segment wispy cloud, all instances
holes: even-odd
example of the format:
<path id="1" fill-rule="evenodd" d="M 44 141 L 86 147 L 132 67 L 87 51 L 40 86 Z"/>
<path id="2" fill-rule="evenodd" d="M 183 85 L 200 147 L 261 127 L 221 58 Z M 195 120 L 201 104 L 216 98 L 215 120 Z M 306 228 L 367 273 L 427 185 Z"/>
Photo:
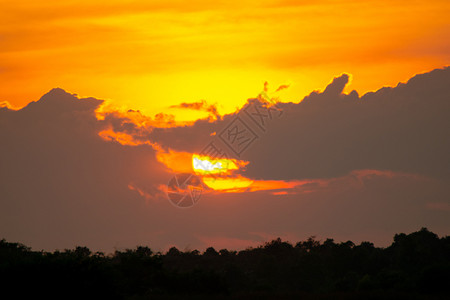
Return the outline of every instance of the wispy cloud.
<path id="1" fill-rule="evenodd" d="M 218 112 L 216 105 L 211 105 L 207 104 L 205 100 L 201 100 L 203 101 L 188 103 L 184 102 L 177 105 L 173 105 L 169 108 L 187 109 L 203 111 L 208 112 L 210 115 L 214 120 L 220 118 L 220 114 Z"/>

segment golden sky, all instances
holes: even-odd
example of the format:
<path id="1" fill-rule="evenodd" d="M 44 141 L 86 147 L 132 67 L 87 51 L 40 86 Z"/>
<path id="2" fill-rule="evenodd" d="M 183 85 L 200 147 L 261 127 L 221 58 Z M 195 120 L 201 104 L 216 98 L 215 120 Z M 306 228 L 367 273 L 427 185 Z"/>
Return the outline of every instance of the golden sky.
<path id="1" fill-rule="evenodd" d="M 217 104 L 221 114 L 230 112 L 261 91 L 266 80 L 270 91 L 285 83 L 291 86 L 280 94 L 283 101 L 297 102 L 314 89 L 323 89 L 333 77 L 345 72 L 353 76 L 348 92 L 354 88 L 361 94 L 387 85 L 394 86 L 418 73 L 447 65 L 450 60 L 450 1 L 253 1 L 249 0 L 231 1 L 85 1 L 0 1 L 0 101 L 7 101 L 18 108 L 38 98 L 52 88 L 59 87 L 82 96 L 90 96 L 109 100 L 112 105 L 124 108 L 139 109 L 150 116 L 162 112 L 175 114 L 180 119 L 206 117 L 206 113 L 183 112 L 169 107 L 184 102 L 197 102 L 204 99 L 209 104 Z"/>

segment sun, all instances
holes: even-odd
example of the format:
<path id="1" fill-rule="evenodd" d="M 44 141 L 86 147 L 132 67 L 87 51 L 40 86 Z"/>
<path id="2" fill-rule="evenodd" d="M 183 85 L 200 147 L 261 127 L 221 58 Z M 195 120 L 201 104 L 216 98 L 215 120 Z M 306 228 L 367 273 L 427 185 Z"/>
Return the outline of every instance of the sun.
<path id="1" fill-rule="evenodd" d="M 239 170 L 238 164 L 235 160 L 231 159 L 221 158 L 218 159 L 207 156 L 203 156 L 195 154 L 194 153 L 192 162 L 193 164 L 193 169 L 195 173 L 199 175 L 222 174 L 222 175 L 226 174 L 230 174 L 234 170 Z"/>
<path id="2" fill-rule="evenodd" d="M 254 181 L 234 173 L 238 170 L 248 164 L 248 162 L 240 161 L 234 159 L 222 158 L 212 158 L 212 157 L 194 154 L 192 158 L 192 164 L 194 173 L 202 177 L 204 183 L 213 190 L 230 191 L 245 188 L 251 185 Z"/>

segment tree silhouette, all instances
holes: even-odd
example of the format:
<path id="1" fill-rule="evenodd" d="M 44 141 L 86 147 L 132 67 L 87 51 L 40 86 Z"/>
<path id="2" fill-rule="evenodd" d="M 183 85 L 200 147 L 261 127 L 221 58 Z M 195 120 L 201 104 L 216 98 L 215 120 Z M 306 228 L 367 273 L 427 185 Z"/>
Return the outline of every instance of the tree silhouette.
<path id="1" fill-rule="evenodd" d="M 410 234 L 395 234 L 393 243 L 388 248 L 379 248 L 366 241 L 356 245 L 350 241 L 337 243 L 331 238 L 322 242 L 311 237 L 294 245 L 278 238 L 255 248 L 250 248 L 238 252 L 224 249 L 218 252 L 212 247 L 207 248 L 202 254 L 197 250 L 181 252 L 173 246 L 165 253 L 155 253 L 146 245 L 107 255 L 100 252 L 93 253 L 86 247 L 79 246 L 72 250 L 48 252 L 34 251 L 24 245 L 0 240 L 0 282 L 4 295 L 13 291 L 18 298 L 29 298 L 43 295 L 47 298 L 69 299 L 92 298 L 124 299 L 213 298 L 229 297 L 238 299 L 273 298 L 294 299 L 342 299 L 379 298 L 448 299 L 450 276 L 450 237 L 438 237 L 425 228 Z"/>

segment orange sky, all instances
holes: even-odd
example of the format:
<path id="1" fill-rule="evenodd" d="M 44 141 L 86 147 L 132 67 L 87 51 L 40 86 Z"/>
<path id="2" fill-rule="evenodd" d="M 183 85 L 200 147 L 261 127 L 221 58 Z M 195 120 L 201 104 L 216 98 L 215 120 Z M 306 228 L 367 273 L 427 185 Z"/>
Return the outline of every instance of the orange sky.
<path id="1" fill-rule="evenodd" d="M 450 58 L 450 1 L 277 1 L 116 1 L 10 1 L 0 0 L 0 100 L 19 107 L 37 99 L 51 88 L 58 87 L 80 95 L 108 99 L 113 106 L 138 109 L 150 115 L 162 112 L 176 114 L 178 119 L 189 119 L 207 116 L 205 112 L 186 112 L 168 107 L 183 102 L 197 102 L 204 99 L 210 104 L 217 103 L 220 114 L 230 112 L 261 91 L 266 80 L 273 92 L 280 84 L 289 84 L 290 88 L 280 93 L 283 101 L 298 101 L 314 89 L 323 89 L 333 77 L 344 72 L 354 75 L 349 89 L 356 89 L 360 94 L 405 80 L 417 73 L 448 65 Z"/>

